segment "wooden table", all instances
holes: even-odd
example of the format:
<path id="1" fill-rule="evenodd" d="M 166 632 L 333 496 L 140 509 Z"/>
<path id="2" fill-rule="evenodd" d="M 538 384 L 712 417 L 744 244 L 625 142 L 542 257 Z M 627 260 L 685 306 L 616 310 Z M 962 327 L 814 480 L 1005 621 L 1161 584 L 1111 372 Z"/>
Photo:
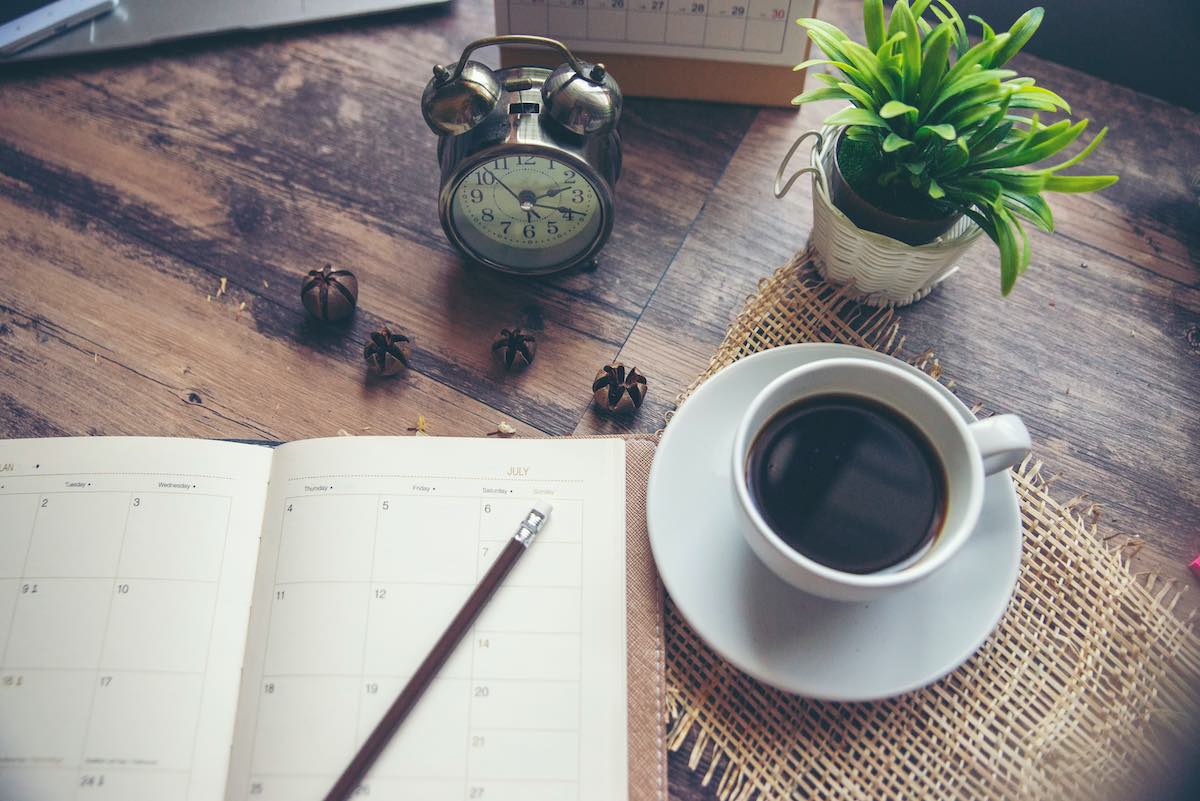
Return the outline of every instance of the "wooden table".
<path id="1" fill-rule="evenodd" d="M 0 436 L 136 434 L 283 439 L 351 434 L 405 434 L 423 414 L 431 434 L 482 435 L 508 420 L 524 435 L 656 430 L 678 394 L 705 366 L 732 316 L 758 281 L 804 244 L 811 222 L 810 193 L 802 186 L 781 203 L 770 195 L 771 176 L 791 140 L 830 112 L 820 104 L 796 112 L 682 102 L 628 101 L 622 126 L 626 153 L 616 231 L 596 271 L 525 281 L 462 266 L 436 222 L 435 140 L 422 121 L 417 100 L 434 61 L 455 60 L 466 41 L 492 32 L 491 6 L 483 0 L 459 0 L 454 7 L 268 34 L 230 37 L 72 62 L 4 68 L 0 80 Z M 1000 298 L 996 250 L 988 243 L 975 247 L 961 273 L 902 315 L 910 353 L 934 347 L 964 400 L 1023 414 L 1064 498 L 1084 491 L 1101 504 L 1105 535 L 1146 540 L 1135 564 L 1192 583 L 1184 568 L 1200 545 L 1200 115 L 1035 58 L 1020 58 L 1017 67 L 1066 95 L 1077 113 L 1111 126 L 1110 138 L 1088 165 L 1123 178 L 1103 194 L 1053 197 L 1059 233 L 1034 236 L 1034 265 L 1007 301 Z M 354 269 L 362 284 L 359 311 L 347 330 L 325 330 L 307 320 L 297 298 L 300 276 L 328 262 Z M 608 421 L 591 411 L 589 384 L 597 367 L 616 356 L 650 376 L 650 399 L 632 421 Z M 398 380 L 365 380 L 360 347 L 368 331 L 386 322 L 415 335 L 414 369 Z M 497 329 L 515 324 L 542 332 L 538 362 L 527 374 L 511 378 L 490 365 L 488 346 Z M 671 762 L 672 797 L 713 798 L 677 754 Z M 854 28 L 860 5 L 852 0 L 823 0 L 821 16 Z"/>

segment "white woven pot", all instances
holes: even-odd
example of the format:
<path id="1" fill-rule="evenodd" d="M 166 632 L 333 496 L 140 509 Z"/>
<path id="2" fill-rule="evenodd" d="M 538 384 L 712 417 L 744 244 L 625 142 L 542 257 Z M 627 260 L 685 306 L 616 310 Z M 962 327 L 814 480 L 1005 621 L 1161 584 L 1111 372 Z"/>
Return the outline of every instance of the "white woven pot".
<path id="1" fill-rule="evenodd" d="M 855 297 L 870 306 L 902 306 L 923 298 L 941 281 L 957 270 L 957 262 L 983 232 L 970 218 L 963 217 L 947 232 L 929 244 L 914 246 L 858 227 L 832 203 L 829 193 L 828 173 L 831 168 L 837 129 L 828 125 L 819 132 L 811 130 L 799 137 L 789 150 L 776 174 L 775 195 L 781 198 L 801 174 L 812 174 L 814 220 L 810 242 L 817 268 L 828 281 L 850 286 Z M 781 186 L 784 169 L 801 143 L 810 137 L 814 139 L 809 167 L 798 170 Z"/>

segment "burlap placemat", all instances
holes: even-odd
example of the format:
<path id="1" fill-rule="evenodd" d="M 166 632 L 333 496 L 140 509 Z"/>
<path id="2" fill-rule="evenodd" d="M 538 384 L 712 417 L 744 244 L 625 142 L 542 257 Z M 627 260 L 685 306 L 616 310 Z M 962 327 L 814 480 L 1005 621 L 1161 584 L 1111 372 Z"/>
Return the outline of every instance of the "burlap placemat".
<path id="1" fill-rule="evenodd" d="M 1200 683 L 1200 641 L 1190 619 L 1182 622 L 1171 612 L 1179 591 L 1170 582 L 1131 575 L 1125 558 L 1097 537 L 1095 514 L 1078 499 L 1060 503 L 1051 497 L 1045 471 L 1035 455 L 1013 472 L 1024 528 L 1023 554 L 1016 592 L 996 632 L 965 665 L 929 687 L 884 702 L 852 704 L 813 701 L 773 690 L 732 668 L 702 643 L 668 600 L 666 607 L 669 748 L 689 747 L 692 768 L 704 767 L 704 783 L 716 782 L 718 797 L 731 801 L 810 798 L 879 801 L 894 799 L 1053 799 L 1144 798 L 1132 792 L 1137 767 L 1178 758 L 1178 754 L 1154 745 L 1152 733 L 1182 734 L 1196 708 L 1195 692 Z M 681 397 L 736 359 L 774 346 L 804 342 L 841 342 L 896 354 L 901 344 L 893 312 L 860 307 L 820 279 L 803 252 L 763 282 L 731 327 L 707 370 Z M 941 367 L 927 354 L 913 361 L 938 378 Z"/>

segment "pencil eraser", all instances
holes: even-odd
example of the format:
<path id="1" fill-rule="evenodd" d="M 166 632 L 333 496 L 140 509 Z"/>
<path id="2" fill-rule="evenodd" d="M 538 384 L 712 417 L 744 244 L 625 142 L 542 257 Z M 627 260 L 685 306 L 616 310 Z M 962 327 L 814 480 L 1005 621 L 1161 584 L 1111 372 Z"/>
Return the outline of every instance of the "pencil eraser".
<path id="1" fill-rule="evenodd" d="M 552 504 L 544 500 L 537 500 L 531 508 L 544 518 L 548 518 L 553 508 Z"/>
<path id="2" fill-rule="evenodd" d="M 1190 564 L 1189 568 L 1193 574 L 1200 578 L 1200 556 L 1196 556 L 1198 557 Z"/>

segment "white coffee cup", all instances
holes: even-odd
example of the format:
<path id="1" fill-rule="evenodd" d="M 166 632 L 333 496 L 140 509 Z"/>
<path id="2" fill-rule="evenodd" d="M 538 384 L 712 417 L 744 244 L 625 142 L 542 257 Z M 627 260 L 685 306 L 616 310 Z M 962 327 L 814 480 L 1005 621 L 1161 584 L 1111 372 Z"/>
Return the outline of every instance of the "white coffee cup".
<path id="1" fill-rule="evenodd" d="M 858 601 L 876 598 L 925 578 L 947 563 L 969 538 L 979 518 L 983 501 L 985 476 L 1004 470 L 1022 461 L 1031 446 L 1029 434 L 1019 416 L 1002 414 L 969 424 L 927 379 L 912 372 L 907 366 L 850 358 L 821 360 L 792 370 L 776 378 L 755 397 L 740 421 L 734 440 L 732 458 L 736 497 L 743 533 L 752 550 L 776 575 L 802 591 L 837 600 Z M 792 548 L 769 526 L 748 487 L 748 461 L 750 449 L 761 430 L 779 412 L 814 396 L 833 394 L 859 396 L 890 407 L 918 428 L 933 447 L 946 473 L 946 503 L 942 526 L 926 550 L 917 557 L 871 574 L 850 573 L 821 564 Z"/>

